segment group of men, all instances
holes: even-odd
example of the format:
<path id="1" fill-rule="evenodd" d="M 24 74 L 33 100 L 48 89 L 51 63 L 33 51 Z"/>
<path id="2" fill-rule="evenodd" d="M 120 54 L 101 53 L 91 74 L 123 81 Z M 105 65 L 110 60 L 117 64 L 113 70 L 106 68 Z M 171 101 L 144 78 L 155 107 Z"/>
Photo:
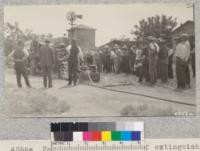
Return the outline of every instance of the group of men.
<path id="1" fill-rule="evenodd" d="M 190 76 L 189 61 L 192 57 L 192 64 L 193 74 L 195 77 L 195 54 L 194 47 L 191 52 L 191 48 L 189 40 L 188 41 L 189 37 L 186 33 L 176 37 L 176 46 L 174 50 L 171 43 L 167 43 L 165 39 L 161 38 L 156 38 L 152 36 L 148 36 L 145 40 L 138 40 L 135 45 L 128 46 L 126 45 L 120 46 L 116 44 L 112 47 L 106 45 L 105 47 L 83 54 L 82 55 L 82 60 L 86 65 L 92 64 L 96 64 L 98 71 L 108 73 L 112 72 L 115 73 L 125 73 L 134 74 L 138 76 L 138 82 L 142 82 L 144 80 L 152 86 L 156 84 L 157 80 L 160 79 L 162 83 L 167 83 L 169 78 L 174 78 L 174 73 L 176 73 L 177 83 L 177 90 L 182 90 L 190 87 Z M 41 46 L 39 50 L 39 59 L 41 67 L 43 74 L 43 84 L 45 88 L 52 88 L 52 71 L 55 61 L 54 50 L 49 46 L 50 42 L 49 40 L 46 40 L 44 45 Z M 21 76 L 23 76 L 28 87 L 31 87 L 27 74 L 25 63 L 24 63 L 27 58 L 28 54 L 24 50 L 24 43 L 20 40 L 17 44 L 16 49 L 10 53 L 9 58 L 14 59 L 15 65 L 16 75 L 18 87 L 22 87 L 21 80 Z M 71 45 L 66 48 L 69 54 L 67 58 L 68 62 L 68 70 L 69 86 L 73 82 L 75 86 L 77 83 L 79 67 L 79 57 L 82 52 L 79 46 L 77 45 L 76 40 L 72 40 Z M 173 61 L 175 61 L 176 68 L 176 72 L 173 71 Z"/>
<path id="2" fill-rule="evenodd" d="M 14 62 L 14 66 L 16 73 L 17 84 L 20 89 L 22 86 L 21 80 L 21 76 L 23 76 L 25 80 L 27 87 L 31 88 L 31 86 L 30 82 L 28 78 L 27 71 L 26 63 L 25 63 L 28 57 L 28 53 L 24 48 L 24 42 L 21 40 L 20 39 L 17 43 L 16 48 L 9 54 L 8 58 L 13 60 Z M 39 52 L 39 57 L 40 65 L 42 70 L 43 76 L 43 84 L 44 88 L 51 88 L 53 87 L 52 80 L 52 72 L 55 61 L 55 59 L 54 50 L 49 46 L 50 42 L 49 40 L 45 40 L 45 44 L 40 47 Z M 79 48 L 76 43 L 76 40 L 72 40 L 72 42 L 69 49 L 68 63 L 69 83 L 67 84 L 71 85 L 72 83 L 73 82 L 75 86 L 77 83 L 78 62 L 78 54 L 80 49 Z"/>
<path id="3" fill-rule="evenodd" d="M 88 64 L 95 63 L 97 66 L 99 72 L 103 72 L 108 73 L 112 72 L 115 73 L 125 73 L 134 74 L 138 76 L 138 81 L 142 83 L 143 79 L 152 86 L 156 84 L 158 79 L 160 79 L 162 83 L 167 83 L 169 78 L 170 79 L 174 78 L 174 74 L 176 75 L 177 83 L 177 90 L 181 90 L 186 88 L 190 88 L 190 74 L 189 65 L 191 62 L 193 72 L 193 76 L 195 76 L 195 54 L 194 45 L 192 49 L 189 41 L 189 34 L 181 34 L 175 38 L 176 42 L 174 49 L 171 42 L 167 42 L 164 38 L 156 38 L 152 36 L 148 36 L 145 40 L 139 40 L 133 45 L 124 45 L 120 46 L 116 44 L 113 46 L 109 46 L 107 45 L 93 53 L 91 52 L 86 59 Z M 173 63 L 175 62 L 176 69 L 175 67 L 176 72 L 174 72 Z"/>
<path id="4" fill-rule="evenodd" d="M 168 63 L 169 61 L 169 57 L 171 57 L 172 53 L 169 53 L 169 49 L 166 44 L 166 41 L 162 38 L 157 39 L 152 36 L 148 36 L 146 41 L 142 40 L 138 40 L 135 45 L 124 45 L 120 47 L 120 46 L 116 44 L 112 47 L 111 47 L 107 45 L 103 48 L 99 49 L 93 56 L 95 64 L 96 63 L 99 72 L 103 72 L 110 73 L 108 72 L 119 73 L 134 74 L 138 76 L 139 77 L 138 82 L 142 82 L 144 77 L 151 85 L 154 85 L 159 77 L 163 81 L 161 82 L 166 83 L 168 78 L 168 70 L 170 73 L 170 77 L 172 77 L 172 62 Z"/>

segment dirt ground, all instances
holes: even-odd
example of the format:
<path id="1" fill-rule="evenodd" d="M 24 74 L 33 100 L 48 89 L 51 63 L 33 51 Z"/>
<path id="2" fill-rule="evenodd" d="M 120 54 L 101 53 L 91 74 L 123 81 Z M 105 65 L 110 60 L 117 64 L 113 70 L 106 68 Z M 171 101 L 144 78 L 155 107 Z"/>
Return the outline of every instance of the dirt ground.
<path id="1" fill-rule="evenodd" d="M 167 85 L 163 85 L 160 83 L 153 87 L 148 86 L 144 83 L 141 84 L 137 82 L 137 77 L 132 75 L 118 74 L 101 74 L 101 81 L 96 85 L 104 88 L 93 87 L 87 83 L 83 84 L 79 84 L 76 86 L 67 86 L 67 81 L 55 79 L 53 81 L 53 88 L 49 89 L 43 88 L 42 81 L 42 77 L 36 76 L 28 76 L 32 85 L 32 88 L 26 88 L 23 79 L 23 88 L 19 89 L 16 84 L 15 74 L 14 71 L 9 69 L 10 70 L 6 70 L 5 81 L 5 94 L 1 113 L 7 116 L 43 117 L 56 116 L 66 117 L 105 116 L 170 116 L 175 114 L 178 112 L 185 112 L 195 114 L 195 91 L 194 80 L 192 80 L 192 89 L 181 92 L 174 91 L 174 81 L 170 81 Z M 192 105 L 187 105 L 164 101 L 162 99 L 168 99 L 176 102 L 194 104 Z M 160 98 L 162 100 L 156 99 L 151 97 L 156 97 Z M 139 95 L 146 95 L 150 97 L 142 96 Z"/>

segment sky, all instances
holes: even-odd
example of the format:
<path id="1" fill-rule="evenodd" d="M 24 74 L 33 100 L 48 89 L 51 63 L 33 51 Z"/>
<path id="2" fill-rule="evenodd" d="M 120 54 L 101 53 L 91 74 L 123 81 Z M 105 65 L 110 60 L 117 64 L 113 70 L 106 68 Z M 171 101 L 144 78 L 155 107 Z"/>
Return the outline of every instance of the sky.
<path id="1" fill-rule="evenodd" d="M 184 22 L 188 20 L 193 20 L 193 8 L 187 8 L 187 4 L 182 3 L 170 4 L 165 3 L 165 4 L 160 3 L 158 4 L 121 4 L 93 5 L 39 5 L 23 6 L 4 6 L 4 22 L 11 22 L 9 23 L 19 22 L 19 27 L 23 30 L 28 29 L 32 29 L 34 33 L 40 34 L 47 33 L 51 33 L 55 37 L 60 37 L 68 31 L 66 30 L 70 27 L 67 21 L 66 16 L 67 12 L 73 11 L 77 14 L 82 14 L 84 18 L 76 20 L 76 24 L 82 24 L 87 25 L 96 29 L 96 46 L 102 45 L 108 42 L 114 38 L 120 38 L 123 34 L 128 38 L 132 39 L 134 36 L 130 34 L 130 30 L 134 30 L 134 25 L 138 24 L 139 21 L 146 18 L 150 16 L 166 14 L 166 15 L 176 17 L 179 25 Z"/>

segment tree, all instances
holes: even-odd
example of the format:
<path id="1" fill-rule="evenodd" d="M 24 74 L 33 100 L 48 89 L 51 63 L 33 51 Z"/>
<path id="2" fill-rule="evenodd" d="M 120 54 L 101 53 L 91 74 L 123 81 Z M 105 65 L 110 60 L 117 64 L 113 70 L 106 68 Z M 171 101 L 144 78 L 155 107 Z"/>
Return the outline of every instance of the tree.
<path id="1" fill-rule="evenodd" d="M 13 26 L 12 24 L 7 22 L 6 24 L 5 22 L 4 31 L 4 47 L 5 55 L 7 55 L 14 49 L 17 39 L 25 40 L 23 39 L 25 39 L 25 35 L 21 29 L 19 27 L 17 21 Z"/>
<path id="2" fill-rule="evenodd" d="M 13 23 L 15 24 L 8 23 L 10 22 L 6 22 L 4 28 L 4 51 L 6 56 L 15 48 L 17 40 L 21 40 L 25 42 L 26 41 L 34 39 L 34 37 L 38 37 L 37 36 L 31 29 L 27 29 L 24 31 L 20 29 L 18 22 Z"/>
<path id="3" fill-rule="evenodd" d="M 134 34 L 136 36 L 136 40 L 143 38 L 145 38 L 149 36 L 153 36 L 157 38 L 161 37 L 168 41 L 168 43 L 171 39 L 172 33 L 174 29 L 177 25 L 177 18 L 173 18 L 172 16 L 160 15 L 161 16 L 157 15 L 155 16 L 149 17 L 145 20 L 146 19 L 141 19 L 143 20 L 139 21 L 139 24 L 134 26 L 135 28 L 135 30 L 130 32 L 132 33 L 130 34 Z"/>

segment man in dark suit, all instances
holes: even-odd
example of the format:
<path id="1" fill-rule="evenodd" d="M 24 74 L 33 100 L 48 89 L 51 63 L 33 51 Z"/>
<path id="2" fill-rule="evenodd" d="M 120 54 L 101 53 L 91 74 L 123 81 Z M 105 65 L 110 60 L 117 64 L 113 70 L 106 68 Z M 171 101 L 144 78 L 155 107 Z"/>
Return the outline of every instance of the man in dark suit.
<path id="1" fill-rule="evenodd" d="M 50 41 L 49 40 L 45 40 L 45 45 L 40 48 L 40 62 L 42 67 L 43 73 L 43 84 L 46 89 L 48 85 L 48 89 L 49 88 L 53 87 L 52 86 L 52 69 L 54 62 L 54 58 L 53 51 L 50 47 L 49 45 Z M 48 80 L 48 84 L 47 83 Z"/>
<path id="2" fill-rule="evenodd" d="M 78 74 L 77 76 L 79 64 L 79 58 L 78 54 L 80 53 L 80 46 L 79 48 L 75 39 L 74 40 L 73 38 L 72 43 L 69 49 L 70 53 L 68 60 L 68 67 L 69 77 L 69 81 L 68 85 L 71 85 L 73 80 L 75 86 L 77 84 Z"/>

